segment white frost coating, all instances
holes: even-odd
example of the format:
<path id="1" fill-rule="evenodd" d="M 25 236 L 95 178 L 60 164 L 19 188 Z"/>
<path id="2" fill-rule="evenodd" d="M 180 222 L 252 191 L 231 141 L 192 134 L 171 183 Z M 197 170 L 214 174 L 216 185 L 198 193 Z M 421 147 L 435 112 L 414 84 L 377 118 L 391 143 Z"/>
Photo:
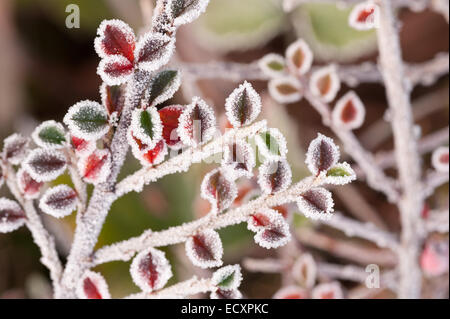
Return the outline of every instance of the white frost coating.
<path id="1" fill-rule="evenodd" d="M 145 292 L 151 292 L 163 288 L 172 276 L 172 272 L 170 264 L 166 257 L 164 252 L 153 248 L 148 248 L 137 255 L 133 260 L 130 267 L 130 272 L 134 283 Z"/>
<path id="2" fill-rule="evenodd" d="M 288 224 L 283 218 L 279 218 L 274 220 L 271 224 L 263 228 L 259 229 L 254 238 L 255 242 L 262 247 L 267 249 L 271 249 L 280 247 L 286 245 L 290 241 L 291 237 Z"/>
<path id="3" fill-rule="evenodd" d="M 109 56 L 105 51 L 103 47 L 102 43 L 105 38 L 105 30 L 108 25 L 118 28 L 125 36 L 128 43 L 135 43 L 135 37 L 134 32 L 130 26 L 124 22 L 120 20 L 116 19 L 112 19 L 110 20 L 103 20 L 99 26 L 97 30 L 97 36 L 94 41 L 94 47 L 96 52 L 101 58 L 105 58 Z"/>
<path id="4" fill-rule="evenodd" d="M 308 292 L 304 289 L 298 286 L 294 285 L 290 285 L 281 288 L 273 295 L 272 299 L 307 299 L 308 297 Z"/>
<path id="5" fill-rule="evenodd" d="M 319 69 L 312 73 L 309 84 L 311 93 L 316 96 L 321 98 L 326 103 L 333 101 L 339 91 L 341 86 L 339 77 L 335 65 L 330 65 Z M 321 84 L 320 82 L 324 80 L 328 81 L 327 86 L 325 92 L 322 91 Z"/>
<path id="6" fill-rule="evenodd" d="M 313 54 L 308 44 L 302 39 L 298 39 L 298 40 L 291 44 L 287 49 L 285 54 L 287 62 L 287 65 L 291 72 L 296 76 L 303 75 L 309 71 L 311 67 L 313 60 Z"/>
<path id="7" fill-rule="evenodd" d="M 133 73 L 133 65 L 128 59 L 121 55 L 111 55 L 102 59 L 99 64 L 97 69 L 97 73 L 106 84 L 111 85 L 119 85 L 124 83 L 128 81 L 131 77 Z"/>
<path id="8" fill-rule="evenodd" d="M 168 5 L 170 16 L 174 17 L 174 13 L 172 11 L 173 6 L 172 6 L 174 2 L 182 1 L 192 3 L 183 13 L 174 19 L 174 26 L 178 27 L 182 25 L 190 23 L 198 18 L 205 11 L 208 4 L 210 0 L 169 0 Z"/>
<path id="9" fill-rule="evenodd" d="M 359 128 L 364 123 L 365 115 L 366 111 L 364 105 L 358 96 L 354 91 L 350 91 L 339 99 L 332 113 L 332 119 L 335 124 L 340 127 L 347 130 L 351 130 Z"/>
<path id="10" fill-rule="evenodd" d="M 306 155 L 305 163 L 306 163 L 311 173 L 317 176 L 324 171 L 326 171 L 330 168 L 334 166 L 338 161 L 340 156 L 339 147 L 335 145 L 332 139 L 323 135 L 319 133 L 317 138 L 312 141 L 309 146 Z"/>
<path id="11" fill-rule="evenodd" d="M 28 139 L 17 133 L 14 133 L 6 138 L 4 141 L 3 153 L 6 158 L 11 164 L 16 165 L 20 164 L 25 157 L 28 153 L 29 138 Z"/>
<path id="12" fill-rule="evenodd" d="M 212 139 L 217 129 L 216 124 L 216 120 L 213 109 L 207 105 L 205 101 L 198 97 L 194 97 L 191 104 L 186 107 L 179 118 L 179 124 L 177 129 L 177 133 L 183 144 L 194 147 L 207 142 Z M 196 114 L 194 113 L 197 106 L 200 119 L 195 119 Z"/>
<path id="13" fill-rule="evenodd" d="M 162 162 L 165 158 L 168 153 L 168 149 L 166 143 L 161 139 L 157 142 L 155 148 L 151 149 L 145 144 L 138 145 L 140 144 L 133 137 L 133 133 L 130 128 L 127 133 L 127 139 L 128 143 L 131 147 L 131 150 L 134 157 L 139 160 L 140 164 L 145 167 L 158 164 Z M 152 164 L 147 160 L 145 155 L 150 152 L 154 152 L 153 154 L 155 155 Z"/>
<path id="14" fill-rule="evenodd" d="M 262 103 L 259 94 L 257 93 L 249 82 L 246 81 L 242 84 L 231 93 L 226 100 L 225 105 L 226 115 L 230 123 L 235 127 L 245 126 L 253 122 L 257 117 L 261 111 L 261 107 Z"/>
<path id="15" fill-rule="evenodd" d="M 75 152 L 77 156 L 81 157 L 91 153 L 96 149 L 96 141 L 94 140 L 89 141 L 81 138 L 75 137 L 77 136 L 72 135 L 71 138 L 72 145 Z"/>
<path id="16" fill-rule="evenodd" d="M 447 173 L 449 172 L 449 147 L 440 147 L 433 151 L 431 161 L 432 159 L 432 164 L 435 169 L 440 172 Z"/>
<path id="17" fill-rule="evenodd" d="M 29 153 L 22 166 L 30 175 L 32 178 L 38 182 L 47 182 L 51 181 L 55 179 L 62 174 L 66 169 L 66 159 L 64 155 L 60 152 L 55 150 L 45 149 L 38 149 L 33 150 Z"/>
<path id="18" fill-rule="evenodd" d="M 329 171 L 336 169 L 345 171 L 349 175 L 345 176 L 332 176 L 328 174 L 325 178 L 325 183 L 335 185 L 345 185 L 357 179 L 356 174 L 349 164 L 346 162 L 342 162 L 344 163 L 339 163 L 332 167 Z"/>
<path id="19" fill-rule="evenodd" d="M 141 37 L 138 42 L 136 48 L 135 52 L 137 67 L 143 70 L 148 72 L 152 72 L 158 69 L 164 65 L 168 63 L 175 49 L 175 42 L 174 38 L 158 33 L 154 33 L 148 32 Z M 151 45 L 150 43 L 153 43 L 151 50 L 151 57 L 145 57 L 146 53 L 149 53 L 149 51 L 145 52 L 146 48 L 148 50 Z"/>
<path id="20" fill-rule="evenodd" d="M 357 30 L 364 31 L 369 30 L 375 28 L 379 26 L 379 7 L 372 1 L 366 1 L 356 5 L 352 10 L 348 18 L 348 22 L 349 26 Z M 373 13 L 369 14 L 370 13 L 373 9 Z"/>
<path id="21" fill-rule="evenodd" d="M 62 184 L 51 188 L 46 191 L 40 200 L 39 205 L 40 209 L 45 213 L 58 218 L 62 218 L 67 216 L 71 214 L 77 207 L 78 202 L 78 198 L 76 192 L 72 188 L 67 185 Z"/>
<path id="22" fill-rule="evenodd" d="M 75 116 L 81 112 L 90 112 L 103 115 L 107 120 L 108 116 L 106 109 L 100 104 L 94 101 L 85 100 L 77 103 L 71 107 L 69 109 L 63 120 L 68 127 L 72 135 L 77 137 L 88 141 L 97 140 L 103 137 L 109 130 L 109 126 L 106 124 L 97 128 L 95 127 L 79 127 L 74 120 L 74 116 Z"/>
<path id="23" fill-rule="evenodd" d="M 111 156 L 110 152 L 106 149 L 97 149 L 91 153 L 80 158 L 78 165 L 78 169 L 80 174 L 86 182 L 96 185 L 104 182 L 108 177 L 111 171 Z"/>
<path id="24" fill-rule="evenodd" d="M 328 283 L 325 283 L 317 285 L 312 291 L 311 295 L 312 299 L 342 299 L 343 297 L 343 292 L 341 287 L 339 283 L 337 282 L 332 282 Z"/>
<path id="25" fill-rule="evenodd" d="M 244 176 L 250 179 L 253 175 L 253 169 L 256 163 L 255 156 L 253 149 L 250 144 L 242 140 L 239 140 L 226 146 L 224 152 L 223 159 L 221 165 L 232 174 L 234 179 Z"/>
<path id="26" fill-rule="evenodd" d="M 185 247 L 186 249 L 186 253 L 188 257 L 194 265 L 204 269 L 209 268 L 218 267 L 223 264 L 222 259 L 223 253 L 223 249 L 222 242 L 217 232 L 211 229 L 206 229 L 190 237 L 186 241 Z"/>
<path id="27" fill-rule="evenodd" d="M 17 185 L 19 188 L 25 199 L 29 199 L 30 200 L 35 199 L 39 197 L 41 188 L 43 184 L 38 182 L 34 181 L 25 169 L 21 167 L 18 171 L 16 175 L 17 181 Z"/>
<path id="28" fill-rule="evenodd" d="M 269 81 L 268 86 L 269 93 L 273 99 L 282 104 L 286 104 L 293 103 L 297 102 L 301 100 L 303 96 L 301 92 L 302 88 L 300 83 L 295 77 L 289 76 L 281 77 L 273 79 Z"/>
<path id="29" fill-rule="evenodd" d="M 238 290 L 237 289 L 233 290 L 226 290 L 218 289 L 214 291 L 213 291 L 210 296 L 211 299 L 242 299 L 242 293 Z"/>
<path id="30" fill-rule="evenodd" d="M 292 178 L 292 174 L 290 166 L 286 160 L 287 159 L 281 159 L 276 161 L 270 160 L 266 160 L 259 168 L 258 183 L 261 189 L 264 194 L 269 194 L 279 192 L 287 189 L 291 183 Z"/>
<path id="31" fill-rule="evenodd" d="M 46 148 L 59 149 L 64 148 L 67 144 L 68 137 L 62 124 L 57 122 L 53 120 L 49 120 L 42 123 L 37 127 L 35 129 L 32 134 L 32 137 L 34 141 L 39 147 Z M 66 141 L 61 143 L 62 144 L 57 144 L 49 142 L 47 142 L 41 139 L 39 135 L 41 131 L 50 127 L 54 127 L 57 131 L 59 131 Z"/>
<path id="32" fill-rule="evenodd" d="M 257 232 L 263 229 L 268 226 L 282 223 L 284 221 L 283 217 L 280 213 L 273 209 L 269 208 L 261 208 L 256 211 L 248 217 L 247 227 L 250 231 Z"/>
<path id="33" fill-rule="evenodd" d="M 316 280 L 317 272 L 317 266 L 311 254 L 307 253 L 304 253 L 296 260 L 291 270 L 293 278 L 299 283 L 302 287 L 310 289 L 314 286 Z"/>
<path id="34" fill-rule="evenodd" d="M 235 265 L 229 265 L 221 268 L 216 271 L 213 275 L 211 280 L 213 285 L 217 286 L 230 276 L 232 276 L 231 280 L 225 284 L 226 286 L 221 285 L 220 288 L 222 290 L 233 290 L 238 289 L 242 281 L 241 267 L 237 264 Z"/>
<path id="35" fill-rule="evenodd" d="M 156 146 L 157 142 L 162 139 L 162 130 L 163 128 L 159 113 L 156 107 L 150 107 L 144 110 L 142 109 L 137 109 L 133 110 L 131 124 L 129 130 L 132 130 L 134 136 L 140 140 L 146 145 L 148 149 L 152 149 Z M 153 132 L 149 133 L 153 136 L 148 135 L 148 133 L 142 125 L 141 121 L 141 117 L 144 112 L 148 113 L 151 121 L 151 125 L 150 130 Z"/>
<path id="36" fill-rule="evenodd" d="M 279 77 L 284 75 L 286 74 L 285 69 L 285 61 L 284 57 L 278 54 L 270 53 L 261 58 L 258 62 L 258 65 L 262 72 L 266 75 L 271 78 Z M 280 70 L 276 70 L 270 67 L 271 66 L 268 65 L 272 63 L 275 63 L 283 66 L 284 67 Z"/>
<path id="37" fill-rule="evenodd" d="M 173 97 L 173 95 L 177 92 L 181 85 L 182 75 L 181 71 L 179 70 L 175 70 L 173 71 L 177 71 L 175 78 L 171 81 L 169 85 L 155 98 L 150 106 L 155 106 L 161 104 L 166 101 Z M 145 91 L 145 94 L 144 101 L 148 101 L 149 100 L 151 91 L 152 83 L 149 85 L 149 89 Z"/>
<path id="38" fill-rule="evenodd" d="M 83 299 L 93 299 L 93 297 L 89 295 L 89 288 L 85 289 L 85 284 L 92 284 L 100 295 L 102 299 L 111 299 L 108 286 L 106 281 L 102 275 L 96 272 L 88 270 L 84 274 L 78 282 L 76 287 L 76 291 L 78 298 Z M 86 282 L 87 279 L 91 282 Z"/>
<path id="39" fill-rule="evenodd" d="M 323 188 L 319 187 L 320 188 L 313 188 L 309 190 L 304 193 L 298 198 L 297 203 L 299 209 L 305 216 L 314 220 L 328 220 L 332 217 L 332 213 L 334 210 L 334 203 L 331 192 Z"/>
<path id="40" fill-rule="evenodd" d="M 12 200 L 5 198 L 0 198 L 0 233 L 6 233 L 11 232 L 19 228 L 24 225 L 26 220 L 25 215 L 22 209 L 18 203 Z M 13 220 L 8 220 L 9 214 L 7 211 L 13 212 L 19 218 L 13 218 Z"/>
<path id="41" fill-rule="evenodd" d="M 255 135 L 255 140 L 257 144 L 259 152 L 266 158 L 270 160 L 279 160 L 286 157 L 288 151 L 286 139 L 279 129 L 275 128 L 269 128 L 268 130 L 260 132 L 259 134 Z M 267 133 L 276 141 L 275 145 L 270 144 L 268 148 L 266 141 L 265 142 L 261 135 L 262 135 L 266 136 Z M 278 154 L 273 153 L 277 152 Z"/>
<path id="42" fill-rule="evenodd" d="M 211 171 L 205 175 L 202 181 L 201 188 L 201 197 L 207 200 L 211 203 L 212 213 L 218 213 L 230 207 L 234 201 L 238 194 L 237 186 L 233 179 L 233 175 L 228 173 L 227 171 L 220 168 L 216 168 Z"/>

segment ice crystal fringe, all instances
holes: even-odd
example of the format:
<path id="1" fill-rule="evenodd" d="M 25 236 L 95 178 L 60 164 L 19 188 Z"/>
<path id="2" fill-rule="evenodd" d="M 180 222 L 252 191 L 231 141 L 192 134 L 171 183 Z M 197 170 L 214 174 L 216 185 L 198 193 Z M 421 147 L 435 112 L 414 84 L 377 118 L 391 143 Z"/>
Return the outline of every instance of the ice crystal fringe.
<path id="1" fill-rule="evenodd" d="M 282 104 L 286 104 L 298 102 L 302 99 L 302 88 L 300 83 L 295 77 L 287 76 L 271 79 L 268 85 L 269 94 L 278 102 Z"/>
<path id="2" fill-rule="evenodd" d="M 333 212 L 334 202 L 332 198 L 332 194 L 327 190 L 323 188 L 314 188 L 307 191 L 301 195 L 298 199 L 297 204 L 300 211 L 307 217 L 313 219 L 331 219 L 331 213 Z"/>
<path id="3" fill-rule="evenodd" d="M 96 149 L 96 141 L 90 141 L 79 138 L 75 136 L 71 136 L 71 144 L 77 155 L 81 157 L 91 153 Z"/>
<path id="4" fill-rule="evenodd" d="M 293 43 L 287 48 L 285 56 L 287 61 L 287 65 L 291 72 L 297 76 L 302 76 L 310 70 L 313 60 L 313 54 L 307 43 L 304 40 L 300 39 Z"/>
<path id="5" fill-rule="evenodd" d="M 332 113 L 332 118 L 334 123 L 339 127 L 349 130 L 357 129 L 364 123 L 365 113 L 365 109 L 364 105 L 360 99 L 354 91 L 350 91 L 338 100 L 334 109 Z"/>
<path id="6" fill-rule="evenodd" d="M 338 185 L 344 185 L 356 180 L 356 174 L 349 164 L 346 162 L 342 162 L 344 163 L 339 163 L 332 167 L 328 170 L 326 175 L 325 180 L 327 184 Z"/>
<path id="7" fill-rule="evenodd" d="M 259 229 L 254 237 L 255 242 L 262 247 L 268 249 L 277 248 L 285 245 L 291 240 L 291 235 L 289 230 L 289 226 L 283 218 L 279 218 L 274 220 L 268 225 Z"/>
<path id="8" fill-rule="evenodd" d="M 17 180 L 17 184 L 19 188 L 25 199 L 29 199 L 30 200 L 38 198 L 40 194 L 41 189 L 44 184 L 43 182 L 38 182 L 34 180 L 24 168 L 20 168 L 17 173 L 16 176 Z"/>
<path id="9" fill-rule="evenodd" d="M 136 62 L 138 67 L 143 70 L 148 72 L 152 72 L 158 69 L 167 63 L 171 57 L 174 51 L 175 47 L 175 42 L 173 38 L 168 36 L 156 33 L 146 33 L 143 37 L 139 39 L 136 48 Z"/>
<path id="10" fill-rule="evenodd" d="M 186 249 L 186 253 L 188 257 L 194 265 L 205 269 L 207 268 L 218 267 L 222 265 L 223 248 L 221 239 L 216 231 L 210 229 L 206 229 L 201 232 L 196 234 L 192 236 L 187 240 L 185 245 Z"/>
<path id="11" fill-rule="evenodd" d="M 306 158 L 305 162 L 312 173 L 317 176 L 321 173 L 327 171 L 337 163 L 339 159 L 340 155 L 338 146 L 335 145 L 332 139 L 325 136 L 319 133 L 317 138 L 312 141 L 309 146 L 306 154 Z"/>
<path id="12" fill-rule="evenodd" d="M 39 205 L 40 209 L 45 213 L 57 218 L 62 218 L 67 216 L 71 214 L 77 207 L 78 201 L 78 197 L 76 192 L 72 188 L 67 185 L 62 184 L 49 189 L 45 193 L 40 200 Z"/>
<path id="13" fill-rule="evenodd" d="M 335 65 L 329 65 L 331 66 L 324 67 L 317 70 L 312 73 L 309 84 L 311 93 L 320 98 L 327 103 L 333 101 L 337 94 L 340 88 L 340 81 Z"/>
<path id="14" fill-rule="evenodd" d="M 253 88 L 249 82 L 245 82 L 238 87 L 238 88 L 234 90 L 226 100 L 225 105 L 226 115 L 230 124 L 236 127 L 245 126 L 253 122 L 257 117 L 261 111 L 261 99 L 257 92 Z"/>
<path id="15" fill-rule="evenodd" d="M 82 277 L 78 282 L 76 289 L 77 294 L 78 298 L 83 299 L 110 299 L 111 297 L 109 291 L 108 286 L 105 280 L 102 275 L 96 272 L 90 271 L 86 271 Z"/>
<path id="16" fill-rule="evenodd" d="M 110 20 L 103 20 L 97 30 L 97 36 L 94 42 L 95 51 L 101 58 L 105 58 L 111 55 L 121 55 L 128 59 L 132 63 L 134 59 L 135 39 L 134 32 L 129 25 L 122 21 L 117 19 Z"/>
<path id="17" fill-rule="evenodd" d="M 55 179 L 62 174 L 63 174 L 66 169 L 66 159 L 64 155 L 60 152 L 55 150 L 45 149 L 33 149 L 29 154 L 25 160 L 23 164 L 23 168 L 27 171 L 34 180 L 38 182 L 47 182 L 51 181 Z"/>
<path id="18" fill-rule="evenodd" d="M 259 168 L 258 183 L 261 189 L 264 194 L 270 194 L 282 191 L 288 188 L 291 183 L 292 175 L 291 168 L 286 159 L 281 159 L 276 161 L 270 160 L 266 160 Z"/>
<path id="19" fill-rule="evenodd" d="M 164 102 L 170 99 L 178 90 L 181 84 L 181 72 L 177 70 L 163 70 L 156 75 L 152 80 L 149 86 L 149 89 L 145 91 L 144 101 L 151 106 L 155 106 Z"/>
<path id="20" fill-rule="evenodd" d="M 22 135 L 16 133 L 11 135 L 4 140 L 3 154 L 4 158 L 14 165 L 17 165 L 21 163 L 23 159 L 27 156 L 29 148 L 28 147 L 29 143 L 29 139 L 22 136 Z"/>
<path id="21" fill-rule="evenodd" d="M 174 20 L 174 26 L 178 27 L 182 25 L 187 24 L 195 20 L 205 11 L 208 4 L 210 0 L 169 0 L 168 5 L 170 15 Z"/>
<path id="22" fill-rule="evenodd" d="M 285 65 L 285 61 L 284 57 L 278 54 L 271 53 L 266 55 L 258 61 L 258 65 L 262 72 L 266 75 L 271 78 L 279 77 L 284 75 L 286 74 Z"/>
<path id="23" fill-rule="evenodd" d="M 263 208 L 258 210 L 249 216 L 247 224 L 248 229 L 254 232 L 258 232 L 265 227 L 270 225 L 280 223 L 283 221 L 283 217 L 275 210 L 270 208 Z"/>
<path id="24" fill-rule="evenodd" d="M 157 142 L 161 140 L 162 136 L 162 132 L 163 128 L 159 113 L 156 107 L 150 107 L 145 109 L 135 109 L 132 114 L 131 124 L 129 128 L 132 132 L 132 134 L 150 149 L 154 148 L 156 146 Z"/>
<path id="25" fill-rule="evenodd" d="M 379 26 L 379 7 L 372 1 L 366 1 L 356 5 L 352 10 L 348 18 L 348 24 L 353 28 L 357 30 L 364 31 L 372 29 Z"/>
<path id="26" fill-rule="evenodd" d="M 78 169 L 81 175 L 86 182 L 96 185 L 105 181 L 108 176 L 109 176 L 111 168 L 111 156 L 110 152 L 106 149 L 98 149 L 88 155 L 81 157 L 78 163 Z"/>
<path id="27" fill-rule="evenodd" d="M 163 288 L 172 276 L 172 271 L 169 262 L 162 251 L 153 248 L 149 248 L 139 253 L 134 259 L 130 268 L 130 273 L 135 284 L 145 292 L 151 292 Z"/>
<path id="28" fill-rule="evenodd" d="M 435 169 L 440 172 L 447 173 L 449 172 L 449 147 L 438 147 L 432 154 L 432 164 Z"/>
<path id="29" fill-rule="evenodd" d="M 101 60 L 97 69 L 97 73 L 106 84 L 111 85 L 118 85 L 122 84 L 126 82 L 131 78 L 133 71 L 133 64 L 125 57 L 121 55 L 111 55 Z"/>
<path id="30" fill-rule="evenodd" d="M 6 233 L 11 232 L 19 228 L 24 225 L 26 221 L 26 217 L 24 212 L 18 203 L 12 200 L 4 198 L 0 198 L 0 233 Z"/>
<path id="31" fill-rule="evenodd" d="M 238 289 L 241 283 L 242 279 L 241 269 L 239 265 L 228 265 L 217 270 L 213 275 L 211 281 L 213 285 L 222 290 L 234 290 Z"/>
<path id="32" fill-rule="evenodd" d="M 40 147 L 45 148 L 60 149 L 65 147 L 67 142 L 67 137 L 64 128 L 61 124 L 51 120 L 50 121 L 46 121 L 41 124 L 36 128 L 32 134 L 32 137 L 35 143 Z"/>

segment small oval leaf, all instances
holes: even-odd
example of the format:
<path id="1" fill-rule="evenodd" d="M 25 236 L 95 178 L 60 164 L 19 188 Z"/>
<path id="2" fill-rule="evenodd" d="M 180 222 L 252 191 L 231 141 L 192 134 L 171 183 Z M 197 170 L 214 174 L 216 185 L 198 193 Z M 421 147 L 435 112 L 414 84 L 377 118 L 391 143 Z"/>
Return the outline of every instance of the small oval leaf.
<path id="1" fill-rule="evenodd" d="M 105 181 L 108 177 L 110 173 L 111 163 L 111 155 L 109 151 L 105 149 L 96 149 L 95 151 L 81 158 L 78 163 L 78 167 L 80 174 L 86 182 L 96 185 Z"/>
<path id="2" fill-rule="evenodd" d="M 329 219 L 333 211 L 334 203 L 332 198 L 332 194 L 327 190 L 323 188 L 313 188 L 300 195 L 297 204 L 300 211 L 307 217 L 313 219 Z"/>
<path id="3" fill-rule="evenodd" d="M 135 41 L 135 36 L 133 31 L 128 24 L 120 20 L 114 19 L 110 20 L 103 20 L 97 31 L 97 36 L 95 40 L 95 49 L 97 53 L 102 59 L 112 55 L 121 55 L 126 58 L 129 62 L 133 63 L 134 59 Z"/>
<path id="4" fill-rule="evenodd" d="M 44 213 L 48 214 L 57 218 L 61 218 L 65 217 L 69 215 L 76 209 L 78 202 L 78 197 L 76 192 L 70 187 L 66 185 L 58 185 L 47 190 L 43 196 L 40 200 L 39 207 Z"/>
<path id="5" fill-rule="evenodd" d="M 261 110 L 261 99 L 257 92 L 253 88 L 250 83 L 246 81 L 233 91 L 230 95 L 226 100 L 225 107 L 227 117 L 229 122 L 235 127 L 239 127 L 247 125 L 253 122 L 259 114 Z"/>
<path id="6" fill-rule="evenodd" d="M 28 152 L 29 139 L 28 139 L 16 133 L 11 135 L 4 140 L 3 155 L 11 164 L 16 165 L 20 164 L 26 156 Z"/>
<path id="7" fill-rule="evenodd" d="M 158 111 L 160 116 L 161 121 L 163 126 L 162 133 L 164 140 L 169 148 L 176 150 L 182 148 L 183 144 L 179 136 L 178 137 L 177 129 L 179 125 L 179 118 L 184 110 L 184 106 L 178 105 L 170 105 L 172 106 L 167 106 L 163 108 Z"/>
<path id="8" fill-rule="evenodd" d="M 296 103 L 302 99 L 302 87 L 300 83 L 296 78 L 292 77 L 287 77 L 283 77 L 275 78 L 269 81 L 268 86 L 269 93 L 273 99 L 279 103 L 284 104 Z"/>
<path id="9" fill-rule="evenodd" d="M 201 187 L 201 197 L 209 201 L 211 204 L 213 212 L 221 212 L 226 209 L 230 207 L 234 200 L 237 196 L 237 188 L 235 182 L 223 171 L 217 168 L 206 174 L 202 182 Z"/>
<path id="10" fill-rule="evenodd" d="M 317 176 L 323 172 L 326 172 L 338 162 L 340 154 L 338 146 L 335 145 L 332 139 L 325 136 L 319 133 L 317 138 L 312 141 L 309 146 L 307 151 L 305 163 L 306 163 L 311 173 Z"/>
<path id="11" fill-rule="evenodd" d="M 322 100 L 327 103 L 333 101 L 337 94 L 340 88 L 340 80 L 334 65 L 323 67 L 315 71 L 311 76 L 309 84 L 312 94 L 318 97 Z"/>
<path id="12" fill-rule="evenodd" d="M 11 232 L 19 228 L 25 224 L 26 218 L 25 213 L 17 202 L 4 198 L 0 198 L 0 233 L 6 233 Z"/>
<path id="13" fill-rule="evenodd" d="M 260 166 L 259 170 L 258 183 L 263 193 L 267 194 L 271 194 L 282 191 L 288 188 L 291 183 L 292 175 L 291 169 L 288 163 L 285 159 L 275 160 L 267 160 Z"/>
<path id="14" fill-rule="evenodd" d="M 20 190 L 26 199 L 35 199 L 39 197 L 40 193 L 40 191 L 44 183 L 42 182 L 38 182 L 33 179 L 25 169 L 22 168 L 21 167 L 17 173 L 17 183 Z"/>
<path id="15" fill-rule="evenodd" d="M 263 73 L 269 77 L 271 78 L 283 76 L 285 73 L 285 61 L 284 57 L 278 54 L 271 53 L 266 55 L 258 61 L 258 65 Z"/>
<path id="16" fill-rule="evenodd" d="M 313 54 L 307 43 L 304 40 L 300 39 L 290 45 L 287 49 L 285 54 L 288 67 L 292 73 L 296 76 L 303 75 L 309 71 L 311 67 L 313 60 Z"/>
<path id="17" fill-rule="evenodd" d="M 190 237 L 186 242 L 186 253 L 189 258 L 193 264 L 199 267 L 204 269 L 208 268 L 217 267 L 222 265 L 223 248 L 221 240 L 217 232 L 211 229 L 207 229 L 195 235 Z"/>
<path id="18" fill-rule="evenodd" d="M 86 271 L 82 277 L 78 282 L 76 289 L 77 294 L 78 298 L 83 299 L 110 299 L 111 297 L 109 291 L 108 286 L 105 280 L 102 275 L 96 272 Z"/>
<path id="19" fill-rule="evenodd" d="M 23 163 L 23 167 L 35 181 L 40 182 L 47 182 L 51 181 L 55 179 L 62 174 L 63 174 L 66 168 L 66 160 L 64 155 L 58 151 L 47 149 L 33 149 L 29 154 Z"/>
<path id="20" fill-rule="evenodd" d="M 229 265 L 219 269 L 213 274 L 212 279 L 212 284 L 222 290 L 234 290 L 240 287 L 242 279 L 241 269 L 239 265 Z"/>
<path id="21" fill-rule="evenodd" d="M 258 149 L 263 157 L 272 160 L 278 160 L 282 158 L 285 158 L 288 150 L 287 147 L 287 143 L 285 138 L 281 132 L 276 128 L 270 128 L 267 130 L 261 132 L 255 136 L 255 140 L 258 146 Z"/>
<path id="22" fill-rule="evenodd" d="M 365 116 L 365 108 L 362 102 L 359 98 L 354 91 L 350 91 L 339 99 L 332 113 L 332 117 L 334 124 L 340 127 L 348 130 L 352 130 L 361 127 L 364 122 Z"/>
<path id="23" fill-rule="evenodd" d="M 175 93 L 179 88 L 181 84 L 181 73 L 177 70 L 163 70 L 154 76 L 151 81 L 148 90 L 146 90 L 144 100 L 149 106 L 153 106 L 158 105 L 172 98 Z"/>
<path id="24" fill-rule="evenodd" d="M 155 107 L 150 107 L 146 109 L 134 109 L 132 116 L 131 124 L 129 129 L 132 130 L 134 136 L 140 140 L 150 149 L 155 147 L 158 141 L 160 141 L 162 137 L 162 124 L 159 113 Z"/>

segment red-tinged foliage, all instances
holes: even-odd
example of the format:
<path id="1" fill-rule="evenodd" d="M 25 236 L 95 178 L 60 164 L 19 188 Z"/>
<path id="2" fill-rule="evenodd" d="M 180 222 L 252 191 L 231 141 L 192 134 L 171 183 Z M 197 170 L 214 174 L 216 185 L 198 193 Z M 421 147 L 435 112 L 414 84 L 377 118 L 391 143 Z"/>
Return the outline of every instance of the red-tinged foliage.
<path id="1" fill-rule="evenodd" d="M 163 136 L 164 140 L 169 147 L 176 146 L 180 144 L 180 139 L 176 131 L 178 127 L 179 123 L 179 118 L 183 111 L 184 107 L 180 105 L 170 105 L 172 106 L 167 106 L 159 110 L 160 118 L 162 122 L 163 126 Z"/>

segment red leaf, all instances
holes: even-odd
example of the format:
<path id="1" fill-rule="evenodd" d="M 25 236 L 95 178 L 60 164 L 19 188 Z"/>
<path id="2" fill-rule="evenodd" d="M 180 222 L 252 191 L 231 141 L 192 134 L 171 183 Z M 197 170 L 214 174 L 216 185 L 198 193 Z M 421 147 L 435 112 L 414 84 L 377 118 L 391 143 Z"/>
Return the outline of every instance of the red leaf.
<path id="1" fill-rule="evenodd" d="M 111 299 L 107 283 L 101 274 L 94 272 L 90 271 L 86 271 L 86 272 L 78 283 L 76 288 L 76 292 L 79 298 L 84 299 Z"/>
<path id="2" fill-rule="evenodd" d="M 109 151 L 105 149 L 101 150 L 98 149 L 90 154 L 82 158 L 79 164 L 81 174 L 87 182 L 97 184 L 105 181 L 108 176 L 110 172 L 111 159 Z"/>
<path id="3" fill-rule="evenodd" d="M 109 114 L 116 112 L 120 115 L 122 111 L 124 105 L 125 95 L 125 89 L 123 86 L 117 85 L 110 86 L 103 82 L 101 89 L 101 93 L 103 105 L 105 106 Z"/>
<path id="4" fill-rule="evenodd" d="M 161 158 L 165 152 L 165 143 L 163 139 L 158 142 L 154 148 L 144 153 L 143 157 L 146 162 L 153 165 L 159 163 Z"/>
<path id="5" fill-rule="evenodd" d="M 96 46 L 97 52 L 102 58 L 106 55 L 121 55 L 128 59 L 132 64 L 134 60 L 135 38 L 133 30 L 125 23 L 119 20 L 106 20 L 100 26 L 98 32 L 99 36 L 96 39 Z"/>
<path id="6" fill-rule="evenodd" d="M 18 184 L 21 191 L 25 196 L 28 199 L 33 199 L 38 197 L 41 189 L 44 183 L 35 181 L 24 169 L 20 169 L 17 174 Z"/>
<path id="7" fill-rule="evenodd" d="M 179 123 L 179 118 L 183 111 L 184 107 L 180 105 L 170 105 L 172 106 L 167 106 L 159 110 L 160 118 L 162 122 L 163 126 L 163 137 L 167 145 L 172 148 L 179 148 L 182 144 L 177 132 L 177 130 Z"/>
<path id="8" fill-rule="evenodd" d="M 208 200 L 213 206 L 213 208 L 220 212 L 230 207 L 234 200 L 237 196 L 237 188 L 235 182 L 231 179 L 219 169 L 215 169 L 209 173 L 205 176 L 202 182 L 201 189 L 201 197 Z"/>
<path id="9" fill-rule="evenodd" d="M 134 282 L 144 291 L 149 292 L 162 288 L 172 276 L 172 273 L 170 265 L 164 253 L 154 248 L 150 248 L 139 253 L 134 259 L 131 265 L 130 271 Z"/>
<path id="10" fill-rule="evenodd" d="M 223 246 L 220 238 L 217 232 L 213 230 L 208 229 L 189 238 L 186 243 L 186 251 L 187 255 L 194 265 L 204 268 L 217 267 L 222 265 Z"/>

